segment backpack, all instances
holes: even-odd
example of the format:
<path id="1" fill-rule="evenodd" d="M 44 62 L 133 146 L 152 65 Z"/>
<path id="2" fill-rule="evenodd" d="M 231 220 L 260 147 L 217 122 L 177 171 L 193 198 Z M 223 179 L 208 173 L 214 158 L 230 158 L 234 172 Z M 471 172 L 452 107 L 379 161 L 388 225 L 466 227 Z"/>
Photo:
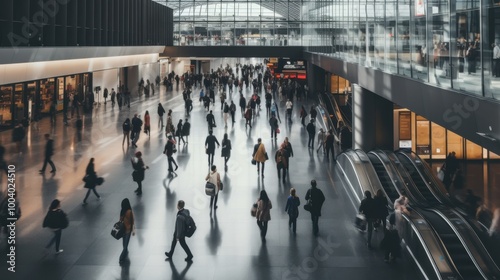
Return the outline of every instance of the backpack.
<path id="1" fill-rule="evenodd" d="M 184 235 L 189 238 L 193 235 L 197 228 L 193 218 L 189 215 L 185 214 L 183 214 L 185 217 L 185 230 Z"/>

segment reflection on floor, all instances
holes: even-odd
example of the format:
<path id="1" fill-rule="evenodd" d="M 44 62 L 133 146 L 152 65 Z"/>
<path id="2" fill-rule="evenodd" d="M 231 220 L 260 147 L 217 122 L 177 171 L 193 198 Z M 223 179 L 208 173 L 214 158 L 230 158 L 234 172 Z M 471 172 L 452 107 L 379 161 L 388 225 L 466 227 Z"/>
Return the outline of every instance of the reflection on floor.
<path id="1" fill-rule="evenodd" d="M 265 179 L 260 179 L 250 161 L 254 143 L 261 136 L 269 154 L 273 155 L 278 146 L 270 139 L 268 122 L 263 109 L 254 122 L 253 129 L 245 131 L 244 121 L 238 113 L 235 124 L 225 128 L 219 103 L 213 108 L 217 123 L 214 135 L 220 140 L 226 131 L 234 145 L 227 173 L 222 170 L 223 160 L 220 156 L 220 149 L 216 150 L 215 164 L 220 168 L 225 190 L 220 193 L 217 212 L 209 212 L 209 199 L 204 192 L 204 178 L 208 170 L 204 145 L 207 130 L 205 118 L 206 112 L 196 100 L 190 118 L 192 124 L 191 135 L 186 145 L 180 145 L 176 157 L 179 167 L 176 174 L 168 175 L 166 158 L 162 153 L 166 138 L 157 126 L 156 107 L 160 99 L 166 110 L 172 109 L 174 124 L 185 117 L 180 90 L 166 93 L 162 87 L 160 95 L 135 100 L 130 109 L 121 109 L 103 103 L 84 119 L 84 131 L 81 136 L 76 133 L 73 118 L 68 126 L 63 126 L 61 115 L 53 128 L 46 118 L 39 123 L 39 131 L 29 127 L 23 155 L 12 154 L 15 148 L 11 142 L 11 132 L 0 133 L 0 142 L 8 148 L 8 162 L 16 166 L 16 184 L 23 214 L 16 227 L 16 273 L 6 272 L 6 245 L 2 242 L 0 262 L 0 279 L 146 279 L 370 279 L 376 274 L 378 279 L 418 279 L 418 274 L 405 258 L 395 265 L 383 263 L 383 254 L 377 246 L 384 233 L 380 232 L 374 234 L 375 249 L 370 251 L 365 247 L 365 236 L 355 230 L 353 223 L 355 208 L 333 176 L 333 163 L 326 161 L 323 155 L 307 149 L 305 131 L 294 111 L 294 122 L 289 124 L 282 123 L 278 144 L 288 135 L 296 153 L 291 162 L 291 174 L 284 185 L 278 179 L 273 159 L 266 164 Z M 320 223 L 320 237 L 313 237 L 309 214 L 301 209 L 296 236 L 288 230 L 288 218 L 284 210 L 290 187 L 295 187 L 302 201 L 313 177 L 327 197 Z M 164 252 L 168 250 L 173 235 L 176 203 L 180 199 L 185 200 L 198 226 L 197 233 L 187 241 L 194 255 L 194 263 L 186 264 L 183 250 L 178 246 L 172 261 L 165 261 Z M 136 219 L 136 236 L 132 237 L 129 245 L 130 261 L 119 267 L 118 259 L 122 244 L 110 236 L 111 227 L 119 218 L 121 200 L 126 197 L 130 199 Z M 62 232 L 62 254 L 45 254 L 43 249 L 53 233 L 41 226 L 50 202 L 55 198 L 62 200 L 62 209 L 68 213 L 71 225 Z M 137 112 L 143 115 L 147 109 L 151 114 L 152 133 L 150 137 L 141 132 L 138 149 L 122 147 L 122 121 Z M 255 219 L 250 216 L 250 208 L 262 189 L 267 190 L 273 205 L 266 244 L 261 242 Z M 90 196 L 87 205 L 81 206 L 85 191 L 82 180 L 88 160 L 94 156 L 97 174 L 105 178 L 105 183 L 97 189 L 103 200 Z M 142 151 L 145 163 L 151 167 L 146 172 L 142 196 L 136 196 L 133 191 L 137 187 L 132 180 L 130 159 L 136 150 Z M 57 167 L 57 174 L 37 175 L 43 161 L 44 133 L 50 133 L 54 136 L 56 152 L 53 159 Z M 6 189 L 4 176 L 1 189 Z"/>

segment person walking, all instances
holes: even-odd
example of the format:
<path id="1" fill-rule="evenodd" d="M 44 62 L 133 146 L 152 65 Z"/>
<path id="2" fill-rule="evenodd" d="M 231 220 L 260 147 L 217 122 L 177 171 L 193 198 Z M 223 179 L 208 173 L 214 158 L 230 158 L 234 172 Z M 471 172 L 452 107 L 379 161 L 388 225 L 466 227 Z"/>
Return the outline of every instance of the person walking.
<path id="1" fill-rule="evenodd" d="M 20 122 L 13 130 L 12 135 L 12 139 L 13 141 L 16 145 L 16 152 L 20 154 L 22 154 L 22 142 L 25 137 L 25 130 L 22 124 Z"/>
<path id="2" fill-rule="evenodd" d="M 292 230 L 295 235 L 296 231 L 296 225 L 299 214 L 300 199 L 299 198 L 296 194 L 296 192 L 295 188 L 291 188 L 290 191 L 290 196 L 288 197 L 286 205 L 285 210 L 289 216 L 289 229 L 293 229 Z"/>
<path id="3" fill-rule="evenodd" d="M 138 187 L 135 191 L 137 195 L 142 195 L 142 181 L 144 180 L 145 174 L 145 170 L 149 168 L 149 167 L 144 164 L 142 157 L 142 153 L 139 151 L 135 153 L 135 157 L 131 158 L 132 165 L 134 170 L 132 174 L 133 178 L 134 181 L 137 182 Z"/>
<path id="4" fill-rule="evenodd" d="M 286 107 L 287 118 L 289 121 L 290 123 L 292 120 L 292 114 L 293 104 L 291 100 L 289 99 L 288 99 L 285 105 Z"/>
<path id="5" fill-rule="evenodd" d="M 300 113 L 301 121 L 302 126 L 306 126 L 305 121 L 305 120 L 307 116 L 307 112 L 304 106 L 305 105 L 302 105 Z"/>
<path id="6" fill-rule="evenodd" d="M 246 111 L 247 110 L 245 110 L 247 106 L 246 102 L 246 98 L 242 95 L 244 94 L 240 94 L 240 98 L 239 105 L 241 110 L 241 114 L 244 115 L 245 115 Z"/>
<path id="7" fill-rule="evenodd" d="M 158 127 L 160 127 L 160 122 L 161 124 L 161 128 L 165 127 L 164 126 L 163 116 L 166 112 L 164 108 L 161 103 L 160 101 L 158 104 L 157 112 L 159 117 L 158 122 Z"/>
<path id="8" fill-rule="evenodd" d="M 223 117 L 225 125 L 226 128 L 227 126 L 227 121 L 229 117 L 229 106 L 226 101 L 225 103 L 224 101 L 223 106 Z"/>
<path id="9" fill-rule="evenodd" d="M 191 125 L 188 120 L 187 118 L 186 118 L 184 123 L 182 127 L 182 135 L 186 137 L 185 143 L 188 144 L 188 138 L 190 134 L 190 129 Z"/>
<path id="10" fill-rule="evenodd" d="M 271 138 L 277 140 L 277 132 L 279 125 L 278 126 L 278 121 L 274 114 L 272 114 L 270 120 L 269 118 L 269 122 L 271 129 Z"/>
<path id="11" fill-rule="evenodd" d="M 226 132 L 222 141 L 222 146 L 221 155 L 224 159 L 224 163 L 225 171 L 227 171 L 228 167 L 227 168 L 227 163 L 231 155 L 231 151 L 232 147 L 231 145 L 231 141 L 228 137 L 228 135 Z"/>
<path id="12" fill-rule="evenodd" d="M 268 156 L 264 145 L 261 138 L 258 138 L 258 142 L 254 147 L 254 148 L 252 156 L 254 161 L 256 162 L 258 175 L 260 174 L 260 165 L 262 165 L 262 171 L 261 175 L 263 179 L 264 177 L 265 161 L 269 160 L 268 159 Z"/>
<path id="13" fill-rule="evenodd" d="M 282 179 L 281 178 L 281 171 L 283 171 L 283 183 L 285 183 L 285 180 L 288 167 L 288 162 L 286 154 L 287 154 L 284 143 L 283 143 L 277 151 L 276 150 L 275 156 L 276 166 L 277 164 L 278 180 Z"/>
<path id="14" fill-rule="evenodd" d="M 336 160 L 335 155 L 335 151 L 334 147 L 335 141 L 335 137 L 334 137 L 332 129 L 330 129 L 326 137 L 325 144 L 326 155 L 327 161 L 329 158 L 330 153 L 334 161 Z"/>
<path id="15" fill-rule="evenodd" d="M 126 138 L 127 140 L 127 146 L 129 146 L 130 142 L 130 137 L 131 125 L 130 120 L 131 119 L 127 118 L 122 125 L 123 134 L 122 147 L 124 144 Z"/>
<path id="16" fill-rule="evenodd" d="M 180 142 L 182 139 L 183 144 L 186 144 L 186 141 L 184 140 L 183 133 L 183 126 L 182 119 L 180 119 L 177 126 L 176 134 L 178 138 L 178 143 L 180 146 Z"/>
<path id="17" fill-rule="evenodd" d="M 85 183 L 84 188 L 87 188 L 88 190 L 82 204 L 85 205 L 87 204 L 87 200 L 89 196 L 91 191 L 93 191 L 99 201 L 102 197 L 97 193 L 96 189 L 98 177 L 95 171 L 94 162 L 94 158 L 91 158 L 87 166 L 86 170 L 86 174 L 84 178 Z"/>
<path id="18" fill-rule="evenodd" d="M 44 219 L 43 224 L 43 228 L 49 228 L 54 234 L 54 236 L 45 247 L 47 251 L 55 242 L 55 249 L 57 255 L 63 252 L 63 249 L 60 249 L 60 245 L 62 233 L 62 229 L 68 228 L 69 221 L 65 212 L 61 208 L 61 203 L 58 199 L 54 199 L 51 203 L 48 211 Z"/>
<path id="19" fill-rule="evenodd" d="M 252 117 L 252 111 L 249 105 L 246 110 L 244 116 L 246 121 L 245 126 L 246 129 L 249 125 L 251 129 L 252 127 L 251 123 Z"/>
<path id="20" fill-rule="evenodd" d="M 208 155 L 208 165 L 211 166 L 213 165 L 215 149 L 215 145 L 216 143 L 219 148 L 220 146 L 220 145 L 216 137 L 214 136 L 212 131 L 210 129 L 209 134 L 206 138 L 205 145 L 206 154 Z"/>
<path id="21" fill-rule="evenodd" d="M 324 130 L 322 129 L 324 128 L 320 128 L 320 129 L 318 133 L 318 138 L 317 145 L 318 143 L 317 154 L 322 147 L 323 154 L 325 154 L 325 147 L 326 135 Z"/>
<path id="22" fill-rule="evenodd" d="M 150 137 L 151 124 L 150 123 L 150 116 L 148 110 L 146 110 L 144 117 L 144 132 Z"/>
<path id="23" fill-rule="evenodd" d="M 321 215 L 321 209 L 325 200 L 325 196 L 321 190 L 317 188 L 316 180 L 311 180 L 311 188 L 307 192 L 305 198 L 309 205 L 311 205 L 311 211 L 310 209 L 313 230 L 313 234 L 318 237 L 319 231 L 319 218 Z"/>
<path id="24" fill-rule="evenodd" d="M 445 186 L 447 191 L 449 191 L 454 179 L 456 173 L 459 168 L 459 164 L 457 158 L 456 159 L 456 154 L 453 150 L 453 152 L 449 153 L 445 160 L 445 163 L 444 163 L 442 168 L 444 172 L 444 177 L 443 182 Z"/>
<path id="25" fill-rule="evenodd" d="M 229 108 L 230 114 L 231 114 L 232 124 L 236 123 L 235 122 L 235 119 L 236 105 L 235 105 L 233 100 L 231 100 L 231 104 Z"/>
<path id="26" fill-rule="evenodd" d="M 212 131 L 214 126 L 215 128 L 216 126 L 215 119 L 213 114 L 212 111 L 213 110 L 210 110 L 206 117 L 207 123 L 208 123 L 208 127 L 209 131 Z"/>
<path id="27" fill-rule="evenodd" d="M 46 141 L 45 150 L 45 157 L 42 169 L 40 170 L 39 171 L 40 174 L 44 174 L 47 164 L 47 163 L 50 164 L 51 168 L 50 174 L 51 173 L 56 173 L 56 168 L 51 158 L 54 153 L 54 149 L 53 144 L 54 141 L 50 138 L 50 134 L 45 134 L 44 136 L 47 142 Z"/>
<path id="28" fill-rule="evenodd" d="M 131 235 L 135 235 L 135 221 L 134 216 L 130 202 L 128 198 L 124 198 L 121 203 L 120 220 L 124 223 L 125 233 L 122 238 L 122 242 L 123 248 L 119 258 L 119 265 L 123 265 L 128 256 L 128 246 L 131 236 Z"/>
<path id="29" fill-rule="evenodd" d="M 138 116 L 137 112 L 132 119 L 131 122 L 132 127 L 131 132 L 132 146 L 137 148 L 136 142 L 139 140 L 141 129 L 143 122 Z"/>
<path id="30" fill-rule="evenodd" d="M 314 149 L 314 139 L 316 135 L 316 128 L 314 124 L 314 119 L 311 119 L 309 124 L 308 124 L 306 128 L 309 136 L 308 147 Z"/>
<path id="31" fill-rule="evenodd" d="M 268 222 L 271 220 L 270 209 L 272 209 L 272 204 L 265 190 L 261 190 L 259 200 L 258 198 L 257 205 L 257 209 L 256 214 L 257 224 L 260 230 L 260 235 L 263 242 L 267 241 L 266 240 L 265 238 L 267 233 L 268 226 Z"/>
<path id="32" fill-rule="evenodd" d="M 219 207 L 217 205 L 218 195 L 220 188 L 221 183 L 220 174 L 218 173 L 215 165 L 211 165 L 211 170 L 206 177 L 205 180 L 215 185 L 215 194 L 211 197 L 210 204 L 210 208 L 212 212 L 212 206 L 214 211 L 215 210 Z"/>
<path id="33" fill-rule="evenodd" d="M 310 111 L 310 118 L 311 120 L 315 120 L 317 117 L 317 110 L 313 107 L 315 106 L 311 106 Z"/>
<path id="34" fill-rule="evenodd" d="M 280 123 L 281 123 L 279 112 L 277 105 L 275 102 L 273 102 L 271 108 L 271 112 L 272 116 L 274 114 L 276 116 Z"/>
<path id="35" fill-rule="evenodd" d="M 376 218 L 376 209 L 375 202 L 370 191 L 366 190 L 368 191 L 364 191 L 365 197 L 361 202 L 359 209 L 359 213 L 364 214 L 366 219 L 368 232 L 367 241 L 367 247 L 372 250 L 371 241 L 373 229 L 373 224 Z"/>
<path id="36" fill-rule="evenodd" d="M 186 225 L 188 219 L 190 215 L 189 209 L 184 209 L 186 203 L 182 200 L 178 200 L 177 207 L 178 211 L 176 216 L 175 231 L 174 229 L 173 239 L 171 245 L 170 251 L 164 253 L 168 259 L 171 259 L 173 255 L 177 242 L 179 242 L 181 246 L 184 250 L 187 255 L 185 259 L 186 262 L 192 262 L 193 256 L 190 249 L 186 243 L 185 239 Z"/>
<path id="37" fill-rule="evenodd" d="M 115 88 L 112 88 L 111 93 L 111 99 L 112 107 L 114 107 L 115 103 L 116 93 L 114 89 Z"/>
<path id="38" fill-rule="evenodd" d="M 168 170 L 169 172 L 173 172 L 176 171 L 178 168 L 178 166 L 173 156 L 175 148 L 175 140 L 174 140 L 172 135 L 168 135 L 167 138 L 168 139 L 163 152 L 167 157 L 168 161 Z M 175 164 L 175 170 L 172 167 L 172 163 Z"/>
<path id="39" fill-rule="evenodd" d="M 175 129 L 174 129 L 172 117 L 172 110 L 169 110 L 167 114 L 167 121 L 165 131 L 166 135 L 171 134 L 173 135 Z"/>
<path id="40" fill-rule="evenodd" d="M 285 155 L 287 164 L 288 164 L 287 169 L 287 171 L 289 171 L 290 163 L 290 158 L 294 156 L 294 154 L 292 146 L 290 142 L 289 141 L 288 137 L 285 137 L 284 142 L 283 140 L 282 146 L 283 144 L 286 151 Z"/>
<path id="41" fill-rule="evenodd" d="M 389 214 L 388 209 L 388 202 L 386 197 L 381 189 L 378 189 L 376 195 L 374 199 L 374 206 L 375 216 L 376 220 L 380 220 L 380 222 L 383 226 L 384 231 L 386 228 L 387 223 L 386 219 Z M 376 227 L 375 230 L 377 230 Z"/>

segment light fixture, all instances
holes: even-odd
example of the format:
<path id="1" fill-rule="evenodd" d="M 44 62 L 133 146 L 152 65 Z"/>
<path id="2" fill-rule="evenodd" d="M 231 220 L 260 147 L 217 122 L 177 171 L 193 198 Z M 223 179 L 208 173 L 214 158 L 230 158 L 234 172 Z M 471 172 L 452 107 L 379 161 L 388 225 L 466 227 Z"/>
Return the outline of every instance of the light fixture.
<path id="1" fill-rule="evenodd" d="M 480 132 L 477 132 L 475 133 L 482 137 L 494 142 L 498 141 L 499 140 L 495 138 L 488 134 Z"/>

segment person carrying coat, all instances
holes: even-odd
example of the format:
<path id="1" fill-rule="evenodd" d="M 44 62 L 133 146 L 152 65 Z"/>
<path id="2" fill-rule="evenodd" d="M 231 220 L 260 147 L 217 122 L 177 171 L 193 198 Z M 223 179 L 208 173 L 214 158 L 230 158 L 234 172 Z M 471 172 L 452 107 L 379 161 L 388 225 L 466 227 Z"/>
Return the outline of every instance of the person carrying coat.
<path id="1" fill-rule="evenodd" d="M 51 203 L 49 210 L 44 219 L 43 223 L 43 227 L 46 228 L 46 227 L 53 231 L 54 236 L 45 247 L 47 251 L 55 242 L 55 248 L 56 254 L 61 254 L 64 250 L 60 249 L 60 244 L 62 233 L 62 229 L 68 228 L 69 222 L 66 214 L 60 209 L 61 205 L 60 201 L 58 199 L 54 199 Z"/>
<path id="2" fill-rule="evenodd" d="M 270 209 L 272 209 L 272 204 L 265 190 L 261 190 L 259 200 L 258 198 L 257 205 L 257 209 L 256 214 L 257 224 L 260 230 L 260 233 L 262 241 L 265 242 L 265 238 L 267 233 L 268 225 L 268 221 L 270 221 L 271 220 Z"/>
<path id="3" fill-rule="evenodd" d="M 262 165 L 262 171 L 261 175 L 263 179 L 264 177 L 265 161 L 269 160 L 268 159 L 268 156 L 264 145 L 261 138 L 258 138 L 258 142 L 254 147 L 254 148 L 252 156 L 254 161 L 256 162 L 258 175 L 260 174 L 260 165 Z"/>
<path id="4" fill-rule="evenodd" d="M 296 233 L 296 224 L 299 213 L 300 200 L 298 196 L 297 197 L 295 188 L 291 188 L 290 191 L 290 196 L 288 197 L 286 205 L 285 210 L 289 216 L 289 229 L 292 229 L 294 234 Z"/>
<path id="5" fill-rule="evenodd" d="M 86 200 L 87 200 L 89 196 L 91 191 L 93 191 L 99 201 L 102 197 L 97 193 L 96 189 L 98 177 L 95 171 L 94 162 L 94 158 L 91 158 L 87 166 L 86 170 L 86 174 L 84 178 L 85 182 L 84 188 L 87 188 L 88 190 L 82 204 L 85 205 L 87 204 Z"/>
<path id="6" fill-rule="evenodd" d="M 311 216 L 313 231 L 313 235 L 317 236 L 319 232 L 319 218 L 321 215 L 321 209 L 323 204 L 325 200 L 325 196 L 321 190 L 317 188 L 316 180 L 311 180 L 311 187 L 306 194 L 305 199 L 311 206 Z"/>

